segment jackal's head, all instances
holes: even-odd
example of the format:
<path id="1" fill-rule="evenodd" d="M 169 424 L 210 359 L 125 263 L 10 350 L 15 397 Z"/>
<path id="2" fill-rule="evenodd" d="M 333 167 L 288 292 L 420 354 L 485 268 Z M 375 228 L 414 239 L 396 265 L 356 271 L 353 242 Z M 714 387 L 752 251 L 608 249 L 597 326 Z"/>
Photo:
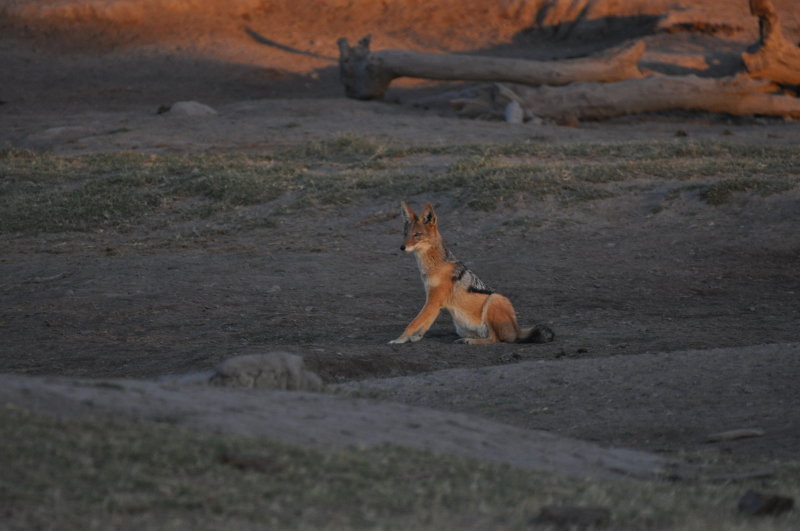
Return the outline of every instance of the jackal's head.
<path id="1" fill-rule="evenodd" d="M 436 214 L 431 203 L 426 203 L 420 215 L 415 214 L 407 204 L 401 201 L 402 212 L 404 217 L 404 243 L 400 249 L 407 252 L 423 251 L 433 246 L 437 246 L 441 244 L 441 238 L 438 231 L 437 218 Z"/>

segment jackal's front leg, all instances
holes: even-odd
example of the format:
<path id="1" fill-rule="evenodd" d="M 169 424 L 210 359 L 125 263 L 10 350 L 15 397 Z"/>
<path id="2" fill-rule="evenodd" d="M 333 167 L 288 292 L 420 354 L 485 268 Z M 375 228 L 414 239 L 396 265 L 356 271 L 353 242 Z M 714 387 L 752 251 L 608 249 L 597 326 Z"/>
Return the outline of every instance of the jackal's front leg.
<path id="1" fill-rule="evenodd" d="M 389 342 L 391 344 L 400 344 L 408 342 L 415 342 L 420 340 L 435 321 L 441 309 L 441 304 L 429 300 L 418 314 L 407 327 L 401 336 L 396 339 Z"/>

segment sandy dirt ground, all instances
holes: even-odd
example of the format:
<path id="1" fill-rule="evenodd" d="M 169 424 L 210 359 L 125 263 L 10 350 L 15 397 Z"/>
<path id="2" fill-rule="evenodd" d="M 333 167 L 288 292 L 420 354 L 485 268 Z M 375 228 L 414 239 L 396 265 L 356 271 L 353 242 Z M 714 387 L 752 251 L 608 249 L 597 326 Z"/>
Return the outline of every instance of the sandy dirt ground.
<path id="1" fill-rule="evenodd" d="M 508 211 L 476 214 L 445 193 L 432 197 L 385 198 L 282 222 L 278 229 L 202 230 L 187 238 L 183 227 L 113 233 L 1 235 L 0 372 L 32 392 L 13 395 L 30 407 L 47 410 L 53 403 L 36 398 L 36 385 L 70 385 L 12 375 L 144 379 L 209 370 L 232 355 L 282 350 L 298 353 L 327 382 L 360 394 L 505 423 L 510 431 L 545 430 L 561 436 L 675 456 L 698 451 L 720 452 L 748 459 L 796 459 L 800 440 L 800 193 L 747 197 L 716 208 L 685 195 L 654 214 L 670 194 L 669 183 L 639 182 L 624 195 L 570 206 L 545 200 Z M 450 20 L 447 10 L 413 18 L 377 12 L 336 11 L 342 21 L 313 29 L 281 2 L 211 2 L 207 11 L 180 10 L 184 3 L 141 2 L 137 12 L 130 2 L 27 2 L 0 9 L 0 62 L 5 80 L 0 89 L 0 145 L 69 154 L 125 150 L 151 152 L 268 150 L 352 132 L 392 144 L 450 145 L 521 141 L 564 143 L 686 138 L 756 145 L 798 145 L 800 126 L 782 120 L 679 113 L 638 117 L 567 127 L 462 120 L 441 109 L 414 107 L 410 102 L 444 87 L 424 82 L 399 82 L 383 103 L 344 100 L 336 78 L 334 38 L 372 32 L 378 47 L 403 47 L 424 51 L 468 51 L 544 58 L 567 57 L 636 36 L 647 38 L 649 66 L 672 72 L 723 65 L 752 42 L 757 27 L 737 2 L 721 3 L 722 31 L 701 33 L 657 31 L 666 2 L 631 2 L 621 15 L 592 18 L 593 1 L 571 32 L 556 23 L 570 18 L 533 2 L 509 2 L 476 25 L 480 2 L 466 2 L 462 19 Z M 547 323 L 558 335 L 551 345 L 456 346 L 451 325 L 443 316 L 423 341 L 412 345 L 388 346 L 424 302 L 414 260 L 399 251 L 401 225 L 396 200 L 437 202 L 446 243 L 485 280 L 512 298 L 522 322 Z M 160 106 L 191 100 L 211 105 L 218 113 L 202 117 L 156 113 Z M 762 428 L 762 437 L 709 445 L 708 434 L 737 428 Z M 407 162 L 421 167 L 446 163 L 432 156 Z M 697 54 L 693 63 L 669 62 L 688 51 Z M 786 17 L 786 30 L 797 35 L 797 16 Z M 552 23 L 530 30 L 539 15 Z M 367 438 L 368 422 L 351 439 Z M 525 226 L 506 223 L 516 219 L 533 220 Z M 305 417 L 297 429 L 315 429 Z M 308 414 L 321 407 L 309 398 Z"/>

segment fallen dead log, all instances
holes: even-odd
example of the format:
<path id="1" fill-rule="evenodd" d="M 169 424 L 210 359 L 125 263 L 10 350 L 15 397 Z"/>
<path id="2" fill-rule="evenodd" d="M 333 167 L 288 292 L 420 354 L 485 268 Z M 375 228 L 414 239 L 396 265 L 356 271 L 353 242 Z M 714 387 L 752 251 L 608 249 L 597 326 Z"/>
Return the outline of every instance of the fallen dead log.
<path id="1" fill-rule="evenodd" d="M 777 89 L 774 84 L 761 80 L 753 80 L 744 73 L 733 77 L 717 78 L 703 78 L 695 76 L 653 76 L 610 83 L 582 83 L 559 87 L 534 87 L 505 84 L 497 86 L 490 94 L 491 101 L 486 104 L 502 113 L 506 105 L 515 100 L 525 111 L 527 115 L 567 123 L 577 120 L 601 120 L 629 114 L 674 110 L 694 110 L 725 113 L 736 115 L 766 115 L 790 117 L 800 119 L 800 99 L 773 92 Z M 450 103 L 458 110 L 466 108 L 478 108 L 477 102 L 473 100 L 454 100 Z"/>
<path id="2" fill-rule="evenodd" d="M 593 56 L 555 61 L 539 61 L 451 54 L 427 54 L 397 50 L 386 50 L 375 52 L 369 50 L 370 36 L 361 39 L 356 46 L 351 47 L 346 38 L 339 38 L 338 43 L 340 54 L 340 75 L 347 97 L 365 100 L 382 97 L 393 79 L 400 77 L 409 77 L 442 80 L 508 82 L 532 85 L 559 85 L 580 81 L 611 82 L 644 76 L 637 65 L 645 49 L 644 42 L 629 43 Z"/>
<path id="3" fill-rule="evenodd" d="M 656 23 L 656 32 L 677 33 L 686 32 L 716 35 L 732 35 L 748 30 L 745 26 L 750 21 L 741 17 L 741 6 L 736 3 L 704 2 L 686 2 L 670 6 Z"/>
<path id="4" fill-rule="evenodd" d="M 750 0 L 750 7 L 751 13 L 759 18 L 759 30 L 760 36 L 758 49 L 753 53 L 742 53 L 742 59 L 751 77 L 771 80 L 777 83 L 800 86 L 800 48 L 787 40 L 781 29 L 780 20 L 771 0 Z"/>

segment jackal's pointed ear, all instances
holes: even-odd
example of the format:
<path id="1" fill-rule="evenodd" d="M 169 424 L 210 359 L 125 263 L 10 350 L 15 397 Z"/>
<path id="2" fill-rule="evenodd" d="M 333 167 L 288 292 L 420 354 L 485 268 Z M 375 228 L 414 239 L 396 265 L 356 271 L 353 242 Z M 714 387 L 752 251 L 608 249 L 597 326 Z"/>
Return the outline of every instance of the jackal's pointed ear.
<path id="1" fill-rule="evenodd" d="M 435 225 L 437 221 L 437 217 L 432 204 L 429 202 L 424 205 L 420 218 L 425 225 Z"/>
<path id="2" fill-rule="evenodd" d="M 416 215 L 404 201 L 400 201 L 401 206 L 401 210 L 403 215 L 405 219 L 409 221 L 413 221 L 415 219 Z"/>

